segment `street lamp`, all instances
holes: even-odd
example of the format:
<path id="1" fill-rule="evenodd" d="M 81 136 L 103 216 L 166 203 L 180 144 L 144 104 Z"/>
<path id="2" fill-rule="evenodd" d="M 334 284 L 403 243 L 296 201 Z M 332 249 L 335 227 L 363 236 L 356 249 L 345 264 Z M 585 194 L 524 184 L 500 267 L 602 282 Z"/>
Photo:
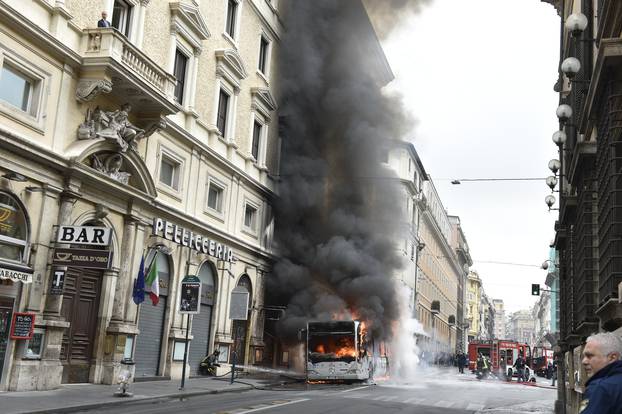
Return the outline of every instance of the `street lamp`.
<path id="1" fill-rule="evenodd" d="M 567 17 L 564 27 L 570 32 L 573 37 L 578 37 L 584 32 L 588 25 L 588 20 L 586 16 L 582 13 L 574 13 Z"/>
<path id="2" fill-rule="evenodd" d="M 559 120 L 562 124 L 564 124 L 572 117 L 573 113 L 572 108 L 570 105 L 566 104 L 560 104 L 556 110 L 556 114 Z"/>
<path id="3" fill-rule="evenodd" d="M 545 197 L 545 202 L 549 208 L 549 211 L 555 209 L 552 209 L 552 207 L 555 203 L 556 202 L 556 198 L 552 195 L 549 195 Z"/>
<path id="4" fill-rule="evenodd" d="M 581 63 L 577 58 L 573 57 L 568 57 L 562 62 L 561 66 L 561 70 L 570 80 L 580 71 L 581 67 Z"/>
<path id="5" fill-rule="evenodd" d="M 563 145 L 566 141 L 567 137 L 565 132 L 561 130 L 559 130 L 554 133 L 552 137 L 553 142 L 557 145 Z"/>
<path id="6" fill-rule="evenodd" d="M 558 182 L 557 178 L 554 176 L 550 176 L 546 178 L 546 183 L 551 189 L 551 191 L 554 191 L 554 189 Z"/>
<path id="7" fill-rule="evenodd" d="M 557 173 L 560 169 L 561 165 L 560 161 L 556 159 L 551 159 L 548 164 L 548 168 L 556 175 L 557 175 Z"/>

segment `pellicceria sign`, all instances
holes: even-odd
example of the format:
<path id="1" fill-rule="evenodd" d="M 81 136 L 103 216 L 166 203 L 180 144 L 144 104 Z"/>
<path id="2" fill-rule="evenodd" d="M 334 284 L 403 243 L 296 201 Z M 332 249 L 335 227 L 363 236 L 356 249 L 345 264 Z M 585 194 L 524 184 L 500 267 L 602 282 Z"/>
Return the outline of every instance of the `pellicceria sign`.
<path id="1" fill-rule="evenodd" d="M 154 218 L 153 223 L 152 234 L 174 242 L 182 246 L 189 247 L 199 252 L 207 254 L 221 260 L 230 262 L 234 261 L 233 250 L 229 247 L 199 234 L 195 233 L 175 224 L 166 221 L 160 218 Z"/>

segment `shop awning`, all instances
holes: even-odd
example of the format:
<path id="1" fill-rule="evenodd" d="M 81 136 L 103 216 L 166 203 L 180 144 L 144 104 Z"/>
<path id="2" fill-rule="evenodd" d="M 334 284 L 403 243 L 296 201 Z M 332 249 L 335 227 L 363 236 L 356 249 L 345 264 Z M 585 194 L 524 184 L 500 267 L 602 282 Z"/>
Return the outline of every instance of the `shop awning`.
<path id="1" fill-rule="evenodd" d="M 11 280 L 15 282 L 30 283 L 32 282 L 33 273 L 33 269 L 26 266 L 20 266 L 20 265 L 4 263 L 0 262 L 0 279 L 6 279 Z"/>

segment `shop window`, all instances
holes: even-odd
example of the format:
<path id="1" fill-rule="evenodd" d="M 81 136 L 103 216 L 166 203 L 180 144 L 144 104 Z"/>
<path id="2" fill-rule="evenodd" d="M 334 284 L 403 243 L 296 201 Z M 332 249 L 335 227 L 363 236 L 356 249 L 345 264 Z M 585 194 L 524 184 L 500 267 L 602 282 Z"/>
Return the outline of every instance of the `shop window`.
<path id="1" fill-rule="evenodd" d="M 28 223 L 25 213 L 18 202 L 9 193 L 0 192 L 0 259 L 4 259 L 22 263 L 26 262 L 26 258 L 28 239 Z"/>
<path id="2" fill-rule="evenodd" d="M 45 337 L 44 331 L 36 328 L 31 339 L 27 341 L 24 351 L 24 358 L 29 359 L 40 359 L 43 347 L 44 335 Z"/>

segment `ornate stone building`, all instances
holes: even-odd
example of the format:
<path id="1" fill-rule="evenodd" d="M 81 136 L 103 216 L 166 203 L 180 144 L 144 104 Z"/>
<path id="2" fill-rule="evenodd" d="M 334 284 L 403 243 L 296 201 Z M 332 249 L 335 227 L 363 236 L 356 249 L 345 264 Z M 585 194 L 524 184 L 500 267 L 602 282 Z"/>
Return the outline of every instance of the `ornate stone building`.
<path id="1" fill-rule="evenodd" d="M 622 189 L 622 183 L 619 178 L 620 164 L 620 115 L 622 80 L 620 76 L 622 41 L 620 29 L 622 22 L 622 2 L 614 0 L 584 1 L 548 0 L 560 17 L 560 64 L 555 91 L 559 93 L 559 131 L 555 132 L 559 161 L 559 217 L 555 227 L 556 234 L 554 244 L 557 253 L 559 285 L 559 328 L 560 336 L 556 350 L 560 361 L 557 412 L 576 413 L 578 409 L 587 376 L 581 364 L 581 356 L 586 336 L 598 331 L 611 331 L 622 335 L 622 266 L 619 216 L 622 212 L 622 200 L 618 195 Z"/>
<path id="2" fill-rule="evenodd" d="M 194 373 L 202 356 L 216 348 L 221 350 L 221 360 L 227 364 L 235 351 L 239 362 L 260 363 L 263 350 L 263 281 L 273 262 L 271 204 L 274 197 L 279 148 L 276 108 L 273 87 L 281 24 L 275 0 L 33 0 L 0 0 L 0 14 L 0 300 L 0 390 L 39 390 L 56 388 L 63 382 L 111 383 L 118 375 L 121 358 L 134 359 L 136 379 L 180 377 L 187 322 L 179 313 L 180 282 L 185 275 L 197 275 L 202 282 L 201 312 L 193 317 L 187 372 Z M 149 299 L 137 306 L 131 298 L 143 257 L 146 271 L 155 270 L 160 300 L 154 307 Z M 59 226 L 94 227 L 111 237 L 96 247 L 79 238 L 67 243 L 56 242 Z M 31 339 L 10 339 L 11 316 L 20 313 L 34 315 L 34 331 Z M 231 320 L 229 313 L 233 289 L 249 296 L 246 320 Z M 93 269 L 77 259 L 107 256 L 107 266 Z M 111 21 L 102 23 L 97 27 L 103 10 Z"/>

